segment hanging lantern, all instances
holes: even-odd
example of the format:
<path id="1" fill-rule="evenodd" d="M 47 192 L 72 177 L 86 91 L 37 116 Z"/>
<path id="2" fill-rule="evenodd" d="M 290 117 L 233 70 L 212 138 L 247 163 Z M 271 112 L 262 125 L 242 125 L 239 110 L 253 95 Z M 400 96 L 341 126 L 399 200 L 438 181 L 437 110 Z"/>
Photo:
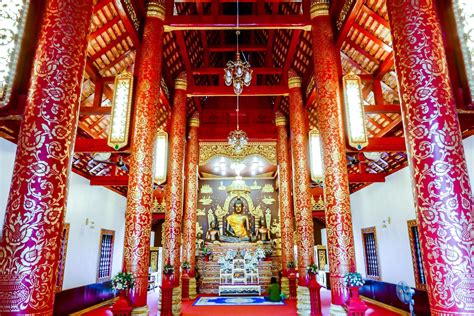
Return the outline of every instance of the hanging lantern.
<path id="1" fill-rule="evenodd" d="M 109 135 L 108 140 L 108 145 L 117 150 L 128 145 L 130 118 L 132 103 L 133 77 L 129 72 L 125 72 L 115 77 L 114 91 Z"/>
<path id="2" fill-rule="evenodd" d="M 159 130 L 156 136 L 155 144 L 154 167 L 154 181 L 159 185 L 165 182 L 167 177 L 168 150 L 168 135 L 165 131 Z"/>
<path id="3" fill-rule="evenodd" d="M 343 77 L 344 98 L 345 104 L 346 125 L 348 132 L 349 144 L 350 146 L 359 150 L 368 145 L 368 139 L 366 129 L 364 107 L 362 101 L 361 84 L 361 80 L 359 76 L 353 73 L 349 73 Z"/>
<path id="4" fill-rule="evenodd" d="M 309 132 L 309 140 L 310 160 L 311 180 L 320 185 L 323 181 L 323 175 L 324 177 L 323 169 L 323 165 L 321 145 L 321 141 L 319 131 L 314 129 Z"/>

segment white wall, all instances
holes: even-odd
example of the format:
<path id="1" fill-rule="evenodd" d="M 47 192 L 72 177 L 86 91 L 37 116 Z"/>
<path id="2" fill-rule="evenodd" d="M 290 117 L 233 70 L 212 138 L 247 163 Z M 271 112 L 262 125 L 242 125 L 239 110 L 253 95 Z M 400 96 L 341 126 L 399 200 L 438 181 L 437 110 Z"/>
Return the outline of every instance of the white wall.
<path id="1" fill-rule="evenodd" d="M 390 283 L 397 283 L 402 280 L 414 287 L 415 283 L 407 225 L 407 221 L 415 218 L 415 213 L 409 168 L 405 168 L 385 178 L 387 182 L 373 184 L 351 195 L 351 205 L 355 246 L 357 270 L 365 276 L 365 267 L 361 229 L 376 226 L 376 232 L 381 280 Z M 464 140 L 464 144 L 470 179 L 472 188 L 474 184 L 474 136 Z M 387 220 L 390 216 L 391 222 L 386 228 L 382 227 L 382 221 Z"/>
<path id="2" fill-rule="evenodd" d="M 124 230 L 124 217 L 126 205 L 126 198 L 105 188 L 96 186 L 90 186 L 88 180 L 74 173 L 71 173 L 66 211 L 66 222 L 70 223 L 70 227 L 63 285 L 63 290 L 89 284 L 96 283 L 99 248 L 100 229 L 115 230 L 114 251 L 113 255 L 112 276 L 120 271 L 122 266 Z M 15 155 L 16 145 L 0 137 L 0 223 L 3 223 Z M 93 221 L 94 225 L 85 226 L 87 218 Z"/>

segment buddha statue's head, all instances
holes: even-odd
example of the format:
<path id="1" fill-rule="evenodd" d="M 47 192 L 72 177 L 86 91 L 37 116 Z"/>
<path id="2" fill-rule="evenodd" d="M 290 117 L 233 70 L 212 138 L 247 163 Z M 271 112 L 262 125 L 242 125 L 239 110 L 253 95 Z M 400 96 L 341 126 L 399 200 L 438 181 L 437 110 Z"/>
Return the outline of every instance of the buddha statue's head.
<path id="1" fill-rule="evenodd" d="M 243 212 L 243 203 L 241 199 L 239 198 L 237 198 L 234 203 L 234 213 L 238 214 L 242 214 Z"/>
<path id="2" fill-rule="evenodd" d="M 210 226 L 211 229 L 216 229 L 216 225 L 215 221 L 211 221 Z"/>
<path id="3" fill-rule="evenodd" d="M 200 232 L 198 232 L 196 236 L 197 239 L 202 239 L 202 233 Z"/>
<path id="4" fill-rule="evenodd" d="M 261 217 L 259 222 L 260 226 L 260 227 L 264 227 L 265 228 L 266 227 L 265 222 L 266 221 L 262 218 Z"/>

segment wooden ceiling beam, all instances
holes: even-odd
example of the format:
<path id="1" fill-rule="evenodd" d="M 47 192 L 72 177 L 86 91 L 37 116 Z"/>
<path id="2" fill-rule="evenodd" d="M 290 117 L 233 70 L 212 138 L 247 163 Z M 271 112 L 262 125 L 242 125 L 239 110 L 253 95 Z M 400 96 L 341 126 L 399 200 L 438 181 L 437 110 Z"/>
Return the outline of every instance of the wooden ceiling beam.
<path id="1" fill-rule="evenodd" d="M 101 27 L 99 28 L 95 31 L 89 34 L 88 39 L 90 40 L 95 38 L 100 35 L 104 33 L 110 28 L 112 27 L 120 21 L 121 21 L 121 18 L 119 16 L 115 16 L 115 17 L 107 22 Z"/>
<path id="2" fill-rule="evenodd" d="M 385 182 L 385 174 L 373 173 L 369 173 L 359 174 L 351 173 L 347 176 L 349 177 L 349 182 L 352 183 L 370 183 L 381 182 Z"/>
<path id="3" fill-rule="evenodd" d="M 385 28 L 390 30 L 390 27 L 389 22 L 382 17 L 364 4 L 361 8 L 363 13 L 365 13 L 378 23 L 384 26 Z"/>
<path id="4" fill-rule="evenodd" d="M 353 41 L 351 39 L 347 38 L 345 41 L 347 44 L 357 51 L 357 52 L 377 65 L 381 64 L 380 63 L 380 61 L 364 49 L 358 44 L 357 44 Z"/>
<path id="5" fill-rule="evenodd" d="M 354 24 L 353 27 L 357 29 L 357 31 L 364 35 L 367 39 L 372 41 L 377 45 L 383 49 L 387 52 L 391 53 L 393 51 L 392 47 L 387 44 L 380 39 L 369 31 L 357 24 Z"/>
<path id="6" fill-rule="evenodd" d="M 121 150 L 116 150 L 111 147 L 107 145 L 107 139 L 95 139 L 83 138 L 77 137 L 75 141 L 74 152 L 79 153 L 97 153 L 95 152 L 102 153 L 108 152 L 117 153 L 126 153 L 130 152 L 129 147 L 125 147 L 120 149 Z"/>
<path id="7" fill-rule="evenodd" d="M 369 144 L 365 147 L 360 150 L 355 149 L 348 146 L 346 150 L 348 152 L 406 152 L 406 143 L 404 137 L 373 137 L 369 139 Z"/>
<path id="8" fill-rule="evenodd" d="M 231 15 L 221 15 L 215 16 L 207 15 L 203 16 L 193 15 L 181 15 L 170 17 L 164 28 L 165 32 L 189 30 L 236 30 L 235 16 Z M 279 29 L 296 29 L 309 31 L 311 28 L 311 23 L 308 15 L 244 15 L 240 17 L 239 29 L 242 30 Z"/>
<path id="9" fill-rule="evenodd" d="M 198 97 L 213 96 L 235 96 L 235 94 L 232 87 L 222 86 L 188 86 L 187 96 L 190 97 L 196 96 Z M 240 96 L 284 96 L 289 94 L 289 90 L 287 85 L 271 86 L 264 85 L 266 86 L 254 86 L 244 87 L 243 92 Z"/>
<path id="10" fill-rule="evenodd" d="M 80 116 L 97 115 L 110 115 L 111 113 L 111 107 L 104 107 L 98 106 L 100 107 L 94 106 L 90 107 L 81 107 L 80 110 Z"/>
<path id="11" fill-rule="evenodd" d="M 128 176 L 91 176 L 89 177 L 90 181 L 90 185 L 93 186 L 128 186 Z"/>
<path id="12" fill-rule="evenodd" d="M 386 58 L 379 66 L 379 68 L 375 71 L 374 76 L 374 78 L 378 80 L 382 79 L 385 75 L 385 74 L 389 72 L 393 69 L 394 65 L 394 55 L 392 51 Z"/>
<path id="13" fill-rule="evenodd" d="M 376 137 L 382 137 L 386 135 L 386 134 L 390 132 L 401 124 L 402 120 L 401 115 L 399 116 L 393 120 L 379 132 L 376 135 Z"/>
<path id="14" fill-rule="evenodd" d="M 138 48 L 140 44 L 140 37 L 138 33 L 138 27 L 139 25 L 136 26 L 132 21 L 132 16 L 131 18 L 125 9 L 125 6 L 123 2 L 123 0 L 114 0 L 114 3 L 118 13 L 127 32 L 130 36 L 135 48 Z M 138 19 L 138 16 L 134 18 Z"/>
<path id="15" fill-rule="evenodd" d="M 395 113 L 400 114 L 401 110 L 400 105 L 366 105 L 364 108 L 366 114 L 371 114 L 390 113 Z"/>
<path id="16" fill-rule="evenodd" d="M 175 33 L 178 46 L 179 46 L 182 52 L 186 52 L 183 54 L 181 54 L 183 62 L 184 63 L 187 75 L 188 86 L 190 85 L 194 85 L 195 83 L 192 70 L 192 66 L 190 61 L 189 54 L 187 47 L 185 43 L 183 31 L 179 31 Z M 201 113 L 201 106 L 199 98 L 195 97 L 194 100 L 195 105 L 199 113 L 200 111 Z"/>
<path id="17" fill-rule="evenodd" d="M 224 73 L 224 68 L 222 67 L 203 67 L 201 68 L 195 68 L 192 70 L 192 74 L 195 75 L 223 75 Z M 267 67 L 259 67 L 253 68 L 252 66 L 253 73 L 254 75 L 261 74 L 282 75 L 283 73 L 283 69 L 279 68 Z"/>
<path id="18" fill-rule="evenodd" d="M 104 66 L 105 67 L 101 69 L 101 72 L 104 73 L 112 68 L 127 58 L 132 51 L 134 51 L 133 49 L 129 49 L 120 56 L 116 58 L 108 64 Z"/>
<path id="19" fill-rule="evenodd" d="M 208 47 L 208 51 L 212 53 L 231 52 L 235 52 L 236 49 L 235 45 L 220 45 L 218 46 L 210 46 Z M 263 52 L 267 51 L 267 46 L 262 45 L 258 45 L 254 44 L 256 45 L 239 45 L 239 47 L 240 51 L 245 52 Z"/>
<path id="20" fill-rule="evenodd" d="M 102 48 L 91 56 L 90 57 L 91 60 L 94 61 L 102 56 L 113 48 L 119 44 L 129 36 L 126 32 L 115 39 L 109 42 L 106 46 Z"/>
<path id="21" fill-rule="evenodd" d="M 354 25 L 361 8 L 363 6 L 364 0 L 356 0 L 349 12 L 346 16 L 346 18 L 342 24 L 340 31 L 336 36 L 337 40 L 336 39 L 336 44 L 338 48 L 342 47 L 342 45 L 348 34 L 352 26 Z"/>

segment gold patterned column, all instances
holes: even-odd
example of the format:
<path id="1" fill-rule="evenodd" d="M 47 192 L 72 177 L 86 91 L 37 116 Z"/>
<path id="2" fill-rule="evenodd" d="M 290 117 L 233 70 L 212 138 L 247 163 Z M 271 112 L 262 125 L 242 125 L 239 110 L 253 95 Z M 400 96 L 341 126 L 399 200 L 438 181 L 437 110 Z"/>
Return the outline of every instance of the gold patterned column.
<path id="1" fill-rule="evenodd" d="M 189 297 L 193 299 L 196 297 L 196 280 L 195 276 L 196 254 L 196 241 L 197 203 L 198 181 L 199 147 L 198 131 L 199 127 L 199 116 L 198 112 L 195 112 L 189 122 L 189 128 L 188 139 L 186 149 L 185 178 L 186 176 L 185 193 L 184 222 L 183 223 L 183 253 L 184 261 L 186 261 L 190 264 L 189 277 Z"/>
<path id="2" fill-rule="evenodd" d="M 282 252 L 281 256 L 282 268 L 282 290 L 285 294 L 289 295 L 288 271 L 287 266 L 288 262 L 295 262 L 294 258 L 293 215 L 293 201 L 291 191 L 291 160 L 288 140 L 287 123 L 287 118 L 280 112 L 277 111 L 275 121 L 277 128 L 277 155 L 279 179 L 279 201 L 281 232 L 281 244 Z"/>
<path id="3" fill-rule="evenodd" d="M 143 37 L 137 75 L 138 79 L 135 100 L 135 115 L 133 132 L 126 214 L 125 219 L 124 258 L 124 270 L 132 272 L 135 279 L 135 284 L 131 296 L 135 307 L 133 315 L 148 314 L 147 299 L 149 254 L 153 181 L 153 153 L 158 121 L 158 111 L 161 83 L 162 40 L 164 16 L 157 13 L 165 11 L 163 5 L 156 1 L 150 1 L 148 4 Z"/>
<path id="4" fill-rule="evenodd" d="M 474 243 L 473 198 L 464 150 L 454 95 L 457 91 L 453 91 L 450 81 L 447 57 L 444 47 L 442 31 L 435 1 L 421 0 L 417 1 L 387 1 L 387 12 L 390 18 L 400 94 L 402 102 L 401 109 L 416 208 L 419 228 L 423 265 L 425 274 L 431 314 L 436 316 L 465 315 L 474 315 Z M 471 5 L 473 1 L 465 1 Z"/>
<path id="5" fill-rule="evenodd" d="M 308 139 L 309 126 L 308 115 L 303 105 L 301 86 L 301 79 L 294 70 L 288 71 L 288 85 L 290 90 L 289 97 L 289 107 L 291 148 L 293 165 L 293 188 L 294 210 L 296 225 L 298 257 L 298 264 L 299 278 L 298 283 L 300 287 L 308 287 L 306 267 L 314 262 L 313 254 L 314 252 L 314 242 L 312 212 L 310 190 L 310 183 Z M 298 314 L 305 315 L 310 311 L 306 308 L 309 306 L 309 298 L 304 289 L 298 289 Z"/>
<path id="6" fill-rule="evenodd" d="M 68 189 L 68 182 L 73 154 L 73 147 L 78 121 L 78 115 L 87 49 L 87 38 L 89 33 L 93 8 L 93 0 L 46 0 L 44 4 L 44 8 L 35 55 L 31 80 L 22 124 L 19 133 L 12 180 L 6 209 L 3 235 L 0 239 L 0 315 L 52 315 L 63 225 Z M 5 173 L 5 168 L 2 164 L 0 172 Z M 11 39 L 2 37 L 2 41 Z M 2 11 L 2 16 L 9 13 Z"/>
<path id="7" fill-rule="evenodd" d="M 185 73 L 181 73 L 175 80 L 175 92 L 171 119 L 170 122 L 170 133 L 168 171 L 165 195 L 166 204 L 165 223 L 164 258 L 164 263 L 174 265 L 174 288 L 180 287 L 180 258 L 181 232 L 183 209 L 184 169 L 184 164 L 186 141 L 186 107 L 187 95 L 186 97 L 187 82 Z M 181 288 L 173 290 L 173 314 L 177 313 L 181 308 Z M 176 296 L 179 291 L 179 300 Z"/>
<path id="8" fill-rule="evenodd" d="M 332 26 L 329 14 L 329 5 L 326 0 L 313 0 L 311 8 L 312 28 L 312 42 L 318 44 L 313 46 L 314 70 L 314 76 L 318 98 L 317 110 L 318 126 L 321 136 L 324 166 L 324 190 L 326 209 L 326 221 L 330 274 L 332 304 L 331 309 L 331 315 L 346 314 L 342 306 L 348 300 L 348 292 L 343 279 L 345 273 L 355 270 L 354 242 L 353 237 L 349 185 L 345 153 L 345 144 L 340 80 L 341 76 L 339 52 L 335 44 Z"/>

